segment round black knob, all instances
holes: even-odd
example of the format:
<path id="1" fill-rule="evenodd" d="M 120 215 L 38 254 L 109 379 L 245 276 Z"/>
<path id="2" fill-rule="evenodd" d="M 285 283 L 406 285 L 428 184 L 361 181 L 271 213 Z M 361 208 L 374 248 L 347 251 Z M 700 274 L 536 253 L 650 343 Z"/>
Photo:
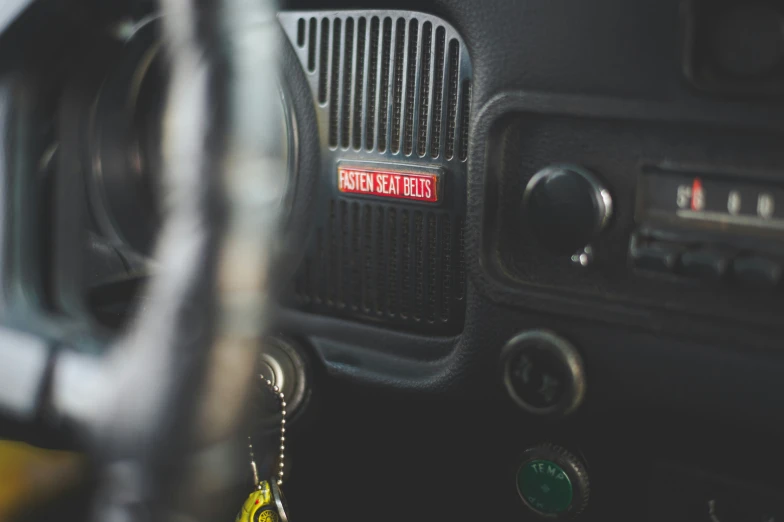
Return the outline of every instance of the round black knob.
<path id="1" fill-rule="evenodd" d="M 516 478 L 518 492 L 524 504 L 537 514 L 550 519 L 561 519 L 574 518 L 584 510 L 589 500 L 590 485 L 586 468 L 580 459 L 562 447 L 551 444 L 545 444 L 528 449 L 524 453 Z"/>
<path id="2" fill-rule="evenodd" d="M 507 391 L 516 404 L 529 413 L 546 416 L 564 416 L 576 410 L 582 402 L 585 394 L 586 380 L 581 357 L 571 343 L 552 332 L 544 330 L 532 330 L 520 334 L 509 340 L 502 350 L 501 359 L 502 379 Z"/>
<path id="3" fill-rule="evenodd" d="M 612 214 L 612 199 L 610 194 L 590 171 L 576 165 L 556 165 L 547 167 L 534 175 L 527 185 L 523 199 L 524 218 L 529 228 L 541 244 L 555 255 L 571 255 L 589 244 L 607 224 Z"/>

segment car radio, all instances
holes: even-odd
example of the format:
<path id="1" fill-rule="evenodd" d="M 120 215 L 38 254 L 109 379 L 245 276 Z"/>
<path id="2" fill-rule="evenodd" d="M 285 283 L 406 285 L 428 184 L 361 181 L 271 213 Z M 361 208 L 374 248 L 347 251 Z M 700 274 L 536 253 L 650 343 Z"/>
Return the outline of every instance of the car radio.
<path id="1" fill-rule="evenodd" d="M 499 302 L 554 313 L 613 320 L 660 330 L 728 338 L 722 331 L 739 322 L 779 329 L 784 293 L 781 282 L 784 251 L 784 186 L 774 181 L 784 168 L 781 119 L 772 113 L 762 120 L 749 107 L 741 106 L 718 122 L 710 103 L 678 106 L 659 102 L 628 103 L 621 100 L 519 92 L 494 99 L 480 111 L 476 125 L 487 144 L 473 152 L 469 205 L 482 205 L 482 223 L 468 223 L 469 230 L 479 230 L 482 254 L 469 268 L 480 290 Z"/>
<path id="2" fill-rule="evenodd" d="M 640 176 L 636 209 L 636 221 L 642 225 L 631 238 L 630 253 L 635 267 L 645 270 L 667 272 L 704 279 L 723 280 L 753 287 L 773 289 L 780 283 L 784 253 L 784 187 L 762 181 L 725 176 L 684 172 L 676 172 L 653 169 Z"/>

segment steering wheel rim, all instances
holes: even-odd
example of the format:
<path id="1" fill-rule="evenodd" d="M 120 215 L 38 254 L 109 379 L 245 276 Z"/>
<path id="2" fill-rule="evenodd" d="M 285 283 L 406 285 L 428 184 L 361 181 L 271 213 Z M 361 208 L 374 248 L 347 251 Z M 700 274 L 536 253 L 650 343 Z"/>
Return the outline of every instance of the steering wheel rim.
<path id="1" fill-rule="evenodd" d="M 268 307 L 269 282 L 280 219 L 278 202 L 286 185 L 275 178 L 285 172 L 272 150 L 264 148 L 269 129 L 265 119 L 266 104 L 275 103 L 277 87 L 269 67 L 276 67 L 273 2 L 236 0 L 208 1 L 161 0 L 163 40 L 172 66 L 164 119 L 164 220 L 155 253 L 159 266 L 148 286 L 149 306 L 140 308 L 129 329 L 100 357 L 68 349 L 74 338 L 58 338 L 49 331 L 42 336 L 25 334 L 13 339 L 16 347 L 36 348 L 20 358 L 21 350 L 0 350 L 0 360 L 18 362 L 36 353 L 35 369 L 21 374 L 39 412 L 19 418 L 25 421 L 44 416 L 74 426 L 90 451 L 100 486 L 92 516 L 97 520 L 142 520 L 171 518 L 175 512 L 180 519 L 214 519 L 221 507 L 200 483 L 191 457 L 197 447 L 200 460 L 217 459 L 221 469 L 209 468 L 217 477 L 212 484 L 231 483 L 242 477 L 240 467 L 247 463 L 243 432 L 243 400 L 250 384 Z M 0 387 L 0 405 L 4 400 L 5 387 Z M 85 339 L 79 343 L 92 344 L 96 339 Z"/>

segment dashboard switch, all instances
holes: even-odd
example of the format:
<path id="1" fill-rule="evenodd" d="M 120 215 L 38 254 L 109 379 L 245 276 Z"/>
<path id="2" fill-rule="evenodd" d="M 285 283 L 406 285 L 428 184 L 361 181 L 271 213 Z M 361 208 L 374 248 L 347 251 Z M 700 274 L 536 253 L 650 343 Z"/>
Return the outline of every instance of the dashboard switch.
<path id="1" fill-rule="evenodd" d="M 635 268 L 656 272 L 669 273 L 674 270 L 684 249 L 683 245 L 668 242 L 647 240 L 637 235 L 633 235 L 631 240 L 630 247 L 630 255 Z"/>
<path id="2" fill-rule="evenodd" d="M 781 280 L 782 272 L 781 264 L 774 260 L 758 256 L 744 256 L 736 259 L 733 264 L 733 274 L 736 280 L 746 285 L 761 288 L 773 288 L 777 286 Z"/>
<path id="3" fill-rule="evenodd" d="M 706 248 L 687 251 L 681 255 L 680 272 L 684 275 L 702 279 L 717 280 L 721 279 L 726 275 L 729 265 L 729 255 L 724 251 Z"/>
<path id="4" fill-rule="evenodd" d="M 516 478 L 518 492 L 524 504 L 538 515 L 551 519 L 573 518 L 581 513 L 587 504 L 590 489 L 587 471 L 581 460 L 560 446 L 544 444 L 525 451 Z"/>
<path id="5" fill-rule="evenodd" d="M 516 403 L 527 412 L 539 415 L 557 416 L 571 413 L 581 404 L 585 391 L 585 378 L 582 359 L 571 343 L 551 332 L 542 330 L 536 330 L 523 333 L 511 339 L 502 350 L 501 362 L 503 382 L 509 394 Z"/>

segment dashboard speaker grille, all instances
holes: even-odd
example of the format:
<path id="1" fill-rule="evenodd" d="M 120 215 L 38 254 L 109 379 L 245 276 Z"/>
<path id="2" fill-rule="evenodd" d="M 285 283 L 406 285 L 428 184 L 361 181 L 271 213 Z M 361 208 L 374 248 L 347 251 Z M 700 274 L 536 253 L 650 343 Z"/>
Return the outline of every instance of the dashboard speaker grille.
<path id="1" fill-rule="evenodd" d="M 437 211 L 404 210 L 400 212 L 394 207 L 377 203 L 364 203 L 330 200 L 330 219 L 317 232 L 318 248 L 305 259 L 296 281 L 297 300 L 304 310 L 320 311 L 326 309 L 349 314 L 359 314 L 400 325 L 445 326 L 458 319 L 452 314 L 453 310 L 462 308 L 464 299 L 464 283 L 459 281 L 464 253 L 461 246 L 462 224 L 451 216 Z M 332 248 L 323 248 L 324 237 L 333 238 Z"/>
<path id="2" fill-rule="evenodd" d="M 361 320 L 435 334 L 452 335 L 463 330 L 466 288 L 464 228 L 472 66 L 465 44 L 453 27 L 438 17 L 422 13 L 388 10 L 281 12 L 278 18 L 299 58 L 313 94 L 322 145 L 322 180 L 311 238 L 295 282 L 291 305 L 306 311 Z M 359 161 L 394 170 L 420 166 L 440 168 L 441 196 L 437 204 L 429 205 L 406 201 L 345 196 L 336 190 L 337 163 Z"/>

